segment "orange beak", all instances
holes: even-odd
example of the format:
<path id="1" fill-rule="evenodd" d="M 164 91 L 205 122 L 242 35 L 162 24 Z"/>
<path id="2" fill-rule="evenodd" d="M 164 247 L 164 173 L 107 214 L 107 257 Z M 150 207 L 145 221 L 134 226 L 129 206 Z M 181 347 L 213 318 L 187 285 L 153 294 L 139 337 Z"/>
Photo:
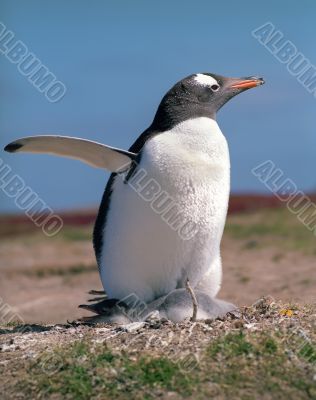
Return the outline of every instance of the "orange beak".
<path id="1" fill-rule="evenodd" d="M 255 87 L 263 84 L 264 82 L 262 78 L 250 78 L 248 79 L 244 79 L 236 80 L 230 87 L 230 88 L 235 89 L 247 89 Z"/>

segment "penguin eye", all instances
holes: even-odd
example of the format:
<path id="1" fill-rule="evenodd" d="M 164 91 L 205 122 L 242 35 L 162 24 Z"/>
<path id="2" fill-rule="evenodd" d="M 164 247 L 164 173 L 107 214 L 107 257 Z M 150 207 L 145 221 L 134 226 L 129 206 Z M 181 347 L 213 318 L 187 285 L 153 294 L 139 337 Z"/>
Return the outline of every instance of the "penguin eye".
<path id="1" fill-rule="evenodd" d="M 211 88 L 213 92 L 217 92 L 219 90 L 220 86 L 216 84 L 213 84 L 211 87 Z"/>

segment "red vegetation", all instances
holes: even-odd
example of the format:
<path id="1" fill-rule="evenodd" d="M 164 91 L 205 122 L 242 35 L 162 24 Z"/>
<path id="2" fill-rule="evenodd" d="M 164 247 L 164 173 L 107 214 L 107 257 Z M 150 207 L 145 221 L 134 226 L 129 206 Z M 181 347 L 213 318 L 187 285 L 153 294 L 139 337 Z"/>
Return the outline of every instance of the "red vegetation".
<path id="1" fill-rule="evenodd" d="M 243 194 L 239 195 L 234 194 L 230 196 L 229 209 L 229 213 L 247 212 L 257 210 L 263 208 L 273 208 L 286 205 L 275 196 L 247 194 L 248 195 Z M 12 233 L 25 232 L 35 229 L 37 229 L 33 222 L 24 214 L 16 214 L 14 215 L 4 215 L 0 216 L 0 236 L 4 236 L 4 232 L 2 232 L 1 226 L 6 227 L 5 231 L 7 235 L 10 235 L 10 229 L 7 228 L 12 226 Z M 64 212 L 59 212 L 58 215 L 62 218 L 65 225 L 69 225 L 76 226 L 93 224 L 96 218 L 97 210 L 95 209 L 87 209 L 85 210 L 70 211 Z M 310 195 L 309 196 L 312 201 L 316 203 L 316 194 Z"/>

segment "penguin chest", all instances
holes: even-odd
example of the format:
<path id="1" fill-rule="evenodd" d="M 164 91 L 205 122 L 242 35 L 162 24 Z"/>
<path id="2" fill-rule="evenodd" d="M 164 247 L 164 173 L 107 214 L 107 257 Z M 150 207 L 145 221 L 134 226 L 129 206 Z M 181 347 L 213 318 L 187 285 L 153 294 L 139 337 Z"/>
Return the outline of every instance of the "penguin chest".
<path id="1" fill-rule="evenodd" d="M 226 142 L 215 121 L 204 118 L 181 123 L 171 131 L 156 135 L 145 144 L 140 161 L 133 176 L 126 183 L 123 177 L 117 176 L 113 185 L 110 207 L 104 232 L 104 244 L 101 256 L 101 280 L 110 297 L 122 298 L 134 292 L 143 301 L 149 301 L 178 287 L 182 287 L 188 277 L 194 286 L 211 265 L 213 259 L 217 254 L 226 216 L 229 188 L 229 156 Z"/>

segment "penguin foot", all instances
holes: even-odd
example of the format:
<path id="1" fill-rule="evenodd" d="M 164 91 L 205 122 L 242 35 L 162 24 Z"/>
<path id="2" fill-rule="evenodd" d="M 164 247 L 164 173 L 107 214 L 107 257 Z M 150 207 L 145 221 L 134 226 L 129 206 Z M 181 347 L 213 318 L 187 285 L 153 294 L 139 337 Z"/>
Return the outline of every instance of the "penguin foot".
<path id="1" fill-rule="evenodd" d="M 180 322 L 186 319 L 190 319 L 193 314 L 193 304 L 191 294 L 185 289 L 176 289 L 165 296 L 158 308 L 159 313 L 162 318 L 165 318 L 174 322 Z M 214 319 L 221 317 L 236 309 L 235 305 L 219 299 L 213 298 L 206 293 L 198 290 L 194 291 L 197 303 L 197 313 L 196 320 Z"/>
<path id="2" fill-rule="evenodd" d="M 80 321 L 87 323 L 109 323 L 126 324 L 131 322 L 131 319 L 129 317 L 129 307 L 124 302 L 117 299 L 109 299 L 105 298 L 105 299 L 96 303 L 90 304 L 84 304 L 77 306 L 80 308 L 85 309 L 94 313 L 98 315 L 90 317 L 83 317 Z"/>
<path id="3" fill-rule="evenodd" d="M 146 321 L 154 312 L 159 312 L 159 317 L 175 322 L 180 322 L 192 317 L 193 311 L 192 299 L 189 292 L 185 288 L 173 290 L 167 295 L 159 298 L 147 304 L 147 307 L 140 310 L 135 309 L 132 305 L 129 305 L 117 299 L 106 299 L 94 304 L 80 305 L 79 307 L 93 312 L 98 315 L 92 317 L 87 317 L 83 319 L 84 322 L 99 323 L 111 323 L 126 324 L 132 322 Z M 235 305 L 222 300 L 210 297 L 207 293 L 197 290 L 194 291 L 198 303 L 196 320 L 214 319 L 223 316 L 236 309 Z"/>
<path id="4" fill-rule="evenodd" d="M 102 295 L 106 297 L 107 297 L 106 292 L 103 290 L 95 290 L 93 289 L 89 291 L 88 294 L 95 295 Z"/>

